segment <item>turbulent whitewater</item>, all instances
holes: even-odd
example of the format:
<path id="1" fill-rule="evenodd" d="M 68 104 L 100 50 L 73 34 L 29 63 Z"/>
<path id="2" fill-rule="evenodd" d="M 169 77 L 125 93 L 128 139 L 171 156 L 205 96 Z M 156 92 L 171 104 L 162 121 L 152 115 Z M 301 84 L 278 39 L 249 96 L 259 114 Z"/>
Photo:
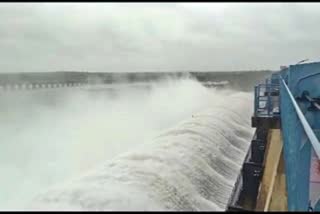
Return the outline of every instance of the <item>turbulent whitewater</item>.
<path id="1" fill-rule="evenodd" d="M 199 82 L 187 79 L 151 83 L 146 87 L 129 85 L 116 88 L 102 87 L 59 89 L 47 89 L 31 91 L 0 92 L 0 135 L 1 139 L 0 150 L 0 210 L 149 210 L 224 210 L 236 179 L 253 133 L 249 123 L 252 110 L 252 94 L 226 90 L 205 89 Z"/>
<path id="2" fill-rule="evenodd" d="M 112 159 L 106 160 L 100 165 L 95 166 L 91 170 L 69 179 L 65 182 L 56 184 L 49 189 L 45 189 L 35 197 L 24 209 L 33 210 L 132 210 L 158 211 L 177 210 L 182 211 L 225 210 L 228 201 L 252 137 L 253 131 L 250 126 L 250 118 L 252 111 L 252 95 L 248 93 L 211 90 L 206 98 L 206 105 L 198 109 L 175 125 L 162 131 L 154 136 L 154 138 L 116 156 Z M 164 110 L 171 103 L 161 103 L 161 97 L 157 96 L 159 103 Z M 189 106 L 182 102 L 179 107 L 182 111 Z M 92 152 L 87 154 L 88 157 L 96 155 Z M 193 102 L 198 102 L 195 96 Z M 186 92 L 184 96 L 189 96 Z"/>

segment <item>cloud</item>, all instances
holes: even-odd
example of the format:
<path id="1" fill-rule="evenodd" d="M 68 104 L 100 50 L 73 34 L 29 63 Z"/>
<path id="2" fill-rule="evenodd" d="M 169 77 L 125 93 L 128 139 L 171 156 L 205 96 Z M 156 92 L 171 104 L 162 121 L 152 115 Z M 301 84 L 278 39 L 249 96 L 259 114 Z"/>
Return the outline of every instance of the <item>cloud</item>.
<path id="1" fill-rule="evenodd" d="M 315 3 L 302 4 L 296 3 L 222 3 L 218 4 L 212 3 L 96 3 L 2 3 L 0 9 L 0 72 L 71 70 L 80 70 L 106 72 L 125 71 L 189 70 L 215 70 L 276 69 L 282 64 L 294 63 L 303 58 L 310 58 L 317 59 L 320 32 L 316 27 L 320 17 L 320 5 Z"/>

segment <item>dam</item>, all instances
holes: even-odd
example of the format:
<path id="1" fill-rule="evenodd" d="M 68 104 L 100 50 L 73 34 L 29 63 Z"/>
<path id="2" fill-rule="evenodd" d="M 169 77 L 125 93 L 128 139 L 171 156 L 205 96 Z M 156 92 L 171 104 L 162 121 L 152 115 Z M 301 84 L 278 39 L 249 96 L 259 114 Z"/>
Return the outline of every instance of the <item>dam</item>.
<path id="1" fill-rule="evenodd" d="M 0 210 L 98 210 L 197 211 L 279 210 L 296 209 L 294 200 L 287 203 L 287 191 L 295 195 L 295 189 L 286 189 L 285 170 L 278 166 L 287 164 L 283 159 L 281 142 L 280 115 L 285 117 L 281 110 L 279 95 L 284 93 L 280 86 L 280 73 L 285 78 L 287 70 L 280 71 L 230 72 L 145 73 L 121 75 L 107 73 L 55 72 L 45 74 L 4 74 L 1 83 L 3 124 L 2 133 L 1 164 L 5 175 L 0 183 L 13 184 L 4 186 L 0 199 Z M 312 196 L 312 203 L 303 204 L 303 209 L 316 209 L 316 196 Z M 274 205 L 274 199 L 277 195 L 281 203 Z"/>
<path id="2" fill-rule="evenodd" d="M 320 212 L 320 147 L 319 142 L 320 78 L 320 64 L 317 53 L 317 37 L 320 33 L 315 27 L 320 19 L 320 4 L 270 3 L 255 4 L 231 2 L 207 3 L 203 2 L 133 3 L 89 3 L 8 3 L 0 4 L 0 169 L 0 211 L 158 211 L 257 212 L 284 211 Z"/>

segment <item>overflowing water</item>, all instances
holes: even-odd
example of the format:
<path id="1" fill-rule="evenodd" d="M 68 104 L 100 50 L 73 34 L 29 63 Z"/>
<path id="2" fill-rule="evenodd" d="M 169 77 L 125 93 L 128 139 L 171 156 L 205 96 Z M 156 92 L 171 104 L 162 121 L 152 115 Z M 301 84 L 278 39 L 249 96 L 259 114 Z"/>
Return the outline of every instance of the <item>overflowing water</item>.
<path id="1" fill-rule="evenodd" d="M 7 93 L 1 95 L 1 109 L 2 120 L 0 130 L 2 142 L 0 146 L 0 165 L 1 169 L 0 186 L 0 209 L 72 210 L 224 210 L 226 206 L 253 133 L 249 123 L 252 110 L 252 95 L 248 93 L 229 91 L 219 91 L 206 88 L 196 81 L 186 79 L 153 84 L 149 90 L 129 88 L 125 88 L 114 91 L 107 90 L 63 89 Z"/>

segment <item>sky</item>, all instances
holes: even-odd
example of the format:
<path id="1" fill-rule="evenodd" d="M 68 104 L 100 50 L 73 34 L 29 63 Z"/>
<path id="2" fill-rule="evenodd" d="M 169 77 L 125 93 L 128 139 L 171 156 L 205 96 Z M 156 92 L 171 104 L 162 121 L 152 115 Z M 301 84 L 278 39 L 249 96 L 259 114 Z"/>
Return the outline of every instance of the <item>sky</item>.
<path id="1" fill-rule="evenodd" d="M 218 71 L 279 69 L 280 65 L 294 64 L 301 60 L 308 58 L 311 62 L 320 60 L 319 52 L 320 48 L 320 30 L 318 26 L 320 19 L 320 3 L 215 3 L 210 3 L 0 3 L 0 72 L 41 72 L 63 70 L 68 71 L 112 72 L 181 71 Z"/>

